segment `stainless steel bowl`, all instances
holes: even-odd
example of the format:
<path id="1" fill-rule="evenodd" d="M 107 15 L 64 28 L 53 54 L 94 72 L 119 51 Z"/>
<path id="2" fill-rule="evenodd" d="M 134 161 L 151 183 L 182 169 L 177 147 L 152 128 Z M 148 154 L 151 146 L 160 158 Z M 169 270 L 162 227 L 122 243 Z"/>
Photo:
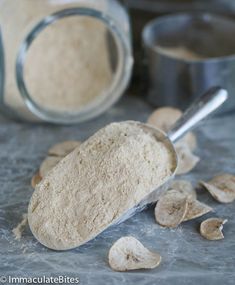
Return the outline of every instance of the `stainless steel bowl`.
<path id="1" fill-rule="evenodd" d="M 208 89 L 213 86 L 221 86 L 228 91 L 230 95 L 229 99 L 219 111 L 224 112 L 235 110 L 235 21 L 225 17 L 204 13 L 188 14 L 178 14 L 161 17 L 152 21 L 144 28 L 142 36 L 147 60 L 149 83 L 148 100 L 156 106 L 170 105 L 181 108 L 185 108 L 189 104 L 197 97 Z M 201 55 L 201 59 L 178 58 L 164 52 L 164 48 L 173 48 L 178 46 L 185 47 L 195 53 Z"/>

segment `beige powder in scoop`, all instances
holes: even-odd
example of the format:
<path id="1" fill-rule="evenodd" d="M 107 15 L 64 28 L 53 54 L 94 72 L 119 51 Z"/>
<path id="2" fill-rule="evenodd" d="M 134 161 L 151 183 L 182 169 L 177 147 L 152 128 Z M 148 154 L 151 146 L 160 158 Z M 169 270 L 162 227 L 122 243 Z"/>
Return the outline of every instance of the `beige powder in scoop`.
<path id="1" fill-rule="evenodd" d="M 31 199 L 28 210 L 29 225 L 34 236 L 44 245 L 52 249 L 63 250 L 76 247 L 92 239 L 118 219 L 126 212 L 137 204 L 151 192 L 163 184 L 170 176 L 175 167 L 173 155 L 165 144 L 146 132 L 137 125 L 126 122 L 113 123 L 100 130 L 77 148 L 54 167 L 36 188 Z"/>

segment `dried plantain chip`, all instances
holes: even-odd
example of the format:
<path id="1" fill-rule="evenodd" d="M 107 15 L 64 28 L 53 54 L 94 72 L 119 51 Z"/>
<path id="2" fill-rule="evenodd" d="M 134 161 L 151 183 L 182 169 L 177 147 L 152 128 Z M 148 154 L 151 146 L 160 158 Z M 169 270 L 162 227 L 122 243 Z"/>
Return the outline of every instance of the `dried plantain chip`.
<path id="1" fill-rule="evenodd" d="M 170 129 L 173 124 L 182 116 L 182 112 L 179 109 L 171 107 L 161 107 L 163 108 L 159 108 L 152 113 L 149 117 L 147 121 L 147 123 L 152 125 L 166 132 Z"/>
<path id="2" fill-rule="evenodd" d="M 147 123 L 156 127 L 164 131 L 164 132 L 168 132 L 170 129 L 174 124 L 182 115 L 182 111 L 176 108 L 170 107 L 161 107 L 163 108 L 159 108 L 151 114 L 147 121 Z M 180 145 L 185 144 L 187 145 L 189 149 L 193 151 L 196 147 L 197 145 L 196 136 L 191 132 L 189 132 L 181 139 L 176 143 L 176 146 L 182 146 Z"/>
<path id="3" fill-rule="evenodd" d="M 235 199 L 235 175 L 227 174 L 221 174 L 216 176 L 211 180 L 207 182 L 201 181 L 200 184 L 204 186 L 216 200 L 222 203 L 229 203 L 234 201 Z"/>
<path id="4" fill-rule="evenodd" d="M 47 174 L 48 172 L 57 165 L 62 158 L 61 157 L 49 156 L 47 157 L 43 160 L 43 161 L 40 166 L 39 173 L 39 174 L 43 179 Z"/>
<path id="5" fill-rule="evenodd" d="M 35 174 L 34 175 L 31 179 L 31 185 L 34 190 L 36 186 L 42 179 L 42 178 L 39 173 L 39 171 Z"/>
<path id="6" fill-rule="evenodd" d="M 178 175 L 183 174 L 185 174 L 191 171 L 197 164 L 200 160 L 200 158 L 193 154 L 189 148 L 186 145 L 176 146 L 176 152 L 178 156 L 178 166 L 176 174 Z"/>
<path id="7" fill-rule="evenodd" d="M 206 214 L 211 211 L 213 211 L 213 209 L 207 205 L 198 201 L 199 200 L 189 200 L 188 203 L 188 208 L 185 216 L 183 220 L 183 221 L 187 221 L 201 216 Z"/>
<path id="8" fill-rule="evenodd" d="M 175 190 L 169 190 L 162 196 L 160 198 L 155 208 L 155 218 L 157 222 L 158 223 L 163 226 L 168 227 L 177 227 L 184 219 L 188 209 L 188 197 L 183 194 Z"/>
<path id="9" fill-rule="evenodd" d="M 200 228 L 200 234 L 205 238 L 209 240 L 219 240 L 224 238 L 223 231 L 222 233 L 223 226 L 227 221 L 226 219 L 214 218 L 209 218 L 201 223 Z"/>
<path id="10" fill-rule="evenodd" d="M 173 180 L 169 187 L 169 189 L 173 189 L 179 191 L 181 193 L 185 194 L 189 199 L 193 199 L 195 200 L 197 199 L 197 195 L 195 190 L 190 182 L 185 180 Z"/>
<path id="11" fill-rule="evenodd" d="M 48 155 L 55 156 L 59 156 L 63 157 L 67 155 L 71 152 L 78 146 L 82 143 L 78 141 L 65 141 L 63 142 L 58 143 L 51 147 L 48 151 Z"/>
<path id="12" fill-rule="evenodd" d="M 119 239 L 113 244 L 109 251 L 108 258 L 109 264 L 112 269 L 116 271 L 124 271 L 140 269 L 151 269 L 156 267 L 160 264 L 161 260 L 161 256 L 157 253 L 152 252 L 145 248 L 142 243 L 135 238 L 131 236 L 127 236 Z"/>
<path id="13" fill-rule="evenodd" d="M 194 151 L 197 147 L 197 142 L 196 135 L 194 133 L 190 132 L 185 135 L 185 136 L 175 143 L 175 147 L 186 146 L 191 150 L 189 151 Z"/>

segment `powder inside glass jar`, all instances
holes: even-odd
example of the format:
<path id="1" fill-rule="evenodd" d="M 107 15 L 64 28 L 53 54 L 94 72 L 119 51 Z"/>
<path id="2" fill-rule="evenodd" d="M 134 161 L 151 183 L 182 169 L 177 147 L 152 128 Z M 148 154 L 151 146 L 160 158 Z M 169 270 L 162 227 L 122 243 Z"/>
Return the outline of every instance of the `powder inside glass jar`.
<path id="1" fill-rule="evenodd" d="M 107 29 L 103 23 L 90 17 L 85 17 L 74 17 L 66 18 L 55 23 L 46 28 L 34 41 L 27 54 L 25 66 L 25 79 L 28 90 L 35 102 L 44 108 L 56 111 L 79 111 L 104 93 L 108 88 L 112 79 L 111 67 L 109 62 L 107 46 Z"/>
<path id="2" fill-rule="evenodd" d="M 114 65 L 110 54 L 116 56 L 117 49 L 116 45 L 110 47 L 110 43 L 114 42 L 114 38 L 110 39 L 110 33 L 104 23 L 94 18 L 82 16 L 71 16 L 59 20 L 48 26 L 37 35 L 34 39 L 26 54 L 24 68 L 24 77 L 26 86 L 31 97 L 42 108 L 57 112 L 68 113 L 79 112 L 84 110 L 88 106 L 102 98 L 109 95 L 107 91 L 113 82 L 114 75 L 116 71 L 116 66 Z M 31 113 L 25 103 L 17 86 L 15 71 L 17 55 L 22 44 L 25 38 L 40 21 L 53 13 L 69 8 L 80 7 L 76 1 L 42 1 L 44 2 L 27 0 L 17 1 L 2 0 L 0 3 L 0 18 L 1 30 L 3 41 L 5 61 L 5 87 L 4 98 L 5 104 L 13 109 L 12 113 L 16 112 L 21 117 L 31 120 L 39 120 L 36 116 Z M 105 9 L 105 1 L 89 1 L 90 7 Z"/>

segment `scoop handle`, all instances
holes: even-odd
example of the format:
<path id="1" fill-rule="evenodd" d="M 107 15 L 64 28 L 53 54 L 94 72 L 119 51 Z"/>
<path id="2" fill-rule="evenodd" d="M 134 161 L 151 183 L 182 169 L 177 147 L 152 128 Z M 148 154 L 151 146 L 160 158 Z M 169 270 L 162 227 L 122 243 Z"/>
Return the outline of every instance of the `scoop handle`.
<path id="1" fill-rule="evenodd" d="M 222 105 L 228 98 L 228 94 L 226 90 L 219 87 L 212 87 L 205 93 L 194 102 L 184 113 L 180 118 L 173 126 L 168 133 L 169 139 L 174 143 L 190 130 L 198 124 L 202 120 Z"/>

